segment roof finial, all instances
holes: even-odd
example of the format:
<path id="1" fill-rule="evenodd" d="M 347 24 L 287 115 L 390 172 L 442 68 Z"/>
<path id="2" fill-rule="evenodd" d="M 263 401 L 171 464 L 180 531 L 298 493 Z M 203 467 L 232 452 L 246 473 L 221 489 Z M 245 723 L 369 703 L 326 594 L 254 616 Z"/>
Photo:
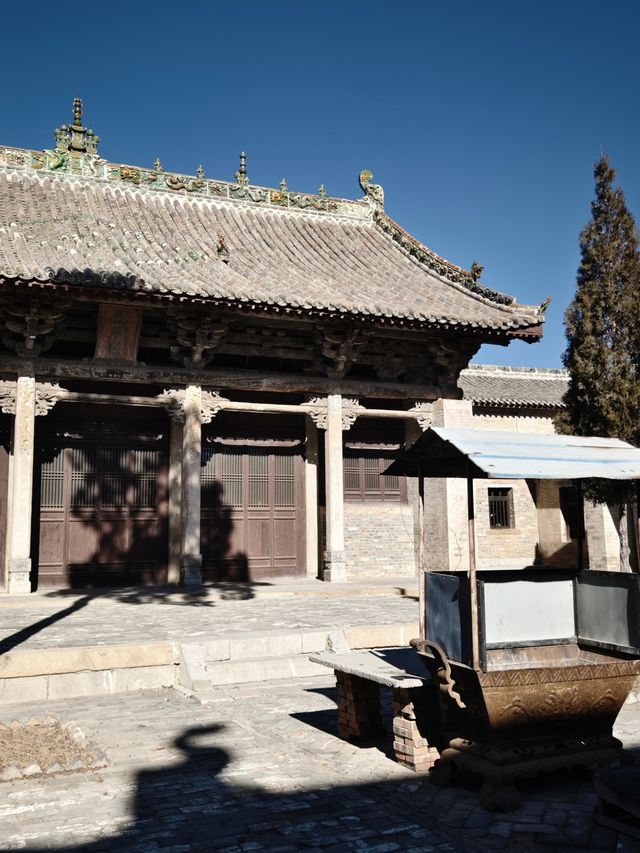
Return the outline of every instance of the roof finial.
<path id="1" fill-rule="evenodd" d="M 100 138 L 94 134 L 92 130 L 86 128 L 82 123 L 83 104 L 81 99 L 77 97 L 73 99 L 73 124 L 69 126 L 65 124 L 55 130 L 56 152 L 64 152 L 64 157 L 68 153 L 77 158 L 84 154 L 97 155 L 97 148 Z"/>
<path id="2" fill-rule="evenodd" d="M 326 190 L 324 184 L 321 184 L 319 188 L 318 193 L 320 197 L 325 198 L 327 195 Z"/>
<path id="3" fill-rule="evenodd" d="M 484 266 L 480 264 L 475 260 L 474 260 L 470 268 L 469 273 L 471 279 L 473 283 L 476 283 L 479 279 L 484 269 Z"/>
<path id="4" fill-rule="evenodd" d="M 379 185 L 372 183 L 373 175 L 370 170 L 366 169 L 360 172 L 359 181 L 361 187 L 365 193 L 364 200 L 368 201 L 374 211 L 384 211 L 384 189 Z"/>
<path id="5" fill-rule="evenodd" d="M 246 154 L 243 150 L 240 153 L 240 163 L 239 170 L 235 174 L 236 182 L 241 185 L 246 185 L 250 182 L 247 176 L 246 165 Z"/>
<path id="6" fill-rule="evenodd" d="M 159 157 L 158 156 L 154 162 L 154 171 L 157 173 L 162 173 L 164 170 L 163 165 Z"/>

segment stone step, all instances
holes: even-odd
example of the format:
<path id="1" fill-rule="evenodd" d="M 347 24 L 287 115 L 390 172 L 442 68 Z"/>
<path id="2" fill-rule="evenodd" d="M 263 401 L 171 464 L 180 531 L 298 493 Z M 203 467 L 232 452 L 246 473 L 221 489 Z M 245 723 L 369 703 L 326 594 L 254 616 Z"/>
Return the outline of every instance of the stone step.
<path id="1" fill-rule="evenodd" d="M 309 655 L 325 651 L 330 636 L 340 631 L 346 644 L 352 649 L 361 649 L 408 645 L 410 639 L 417 635 L 417 624 L 364 625 L 338 629 L 331 627 L 298 631 L 272 631 L 237 634 L 222 638 L 180 644 L 179 685 L 188 692 L 199 693 L 214 686 L 295 677 L 305 677 L 320 673 L 323 668 L 309 661 Z"/>
<path id="2" fill-rule="evenodd" d="M 281 657 L 262 657 L 255 659 L 217 662 L 207 665 L 207 678 L 194 680 L 192 684 L 191 691 L 199 701 L 207 701 L 207 696 L 215 691 L 215 687 L 297 678 L 302 678 L 326 674 L 326 668 L 310 661 L 307 654 Z"/>
<path id="3" fill-rule="evenodd" d="M 0 656 L 0 706 L 29 701 L 44 701 L 77 696 L 100 695 L 177 686 L 191 693 L 211 689 L 213 685 L 259 682 L 266 680 L 309 676 L 323 671 L 322 667 L 309 661 L 309 655 L 323 651 L 335 627 L 293 630 L 233 633 L 224 638 L 203 638 L 182 643 L 171 641 L 34 649 L 14 649 Z M 417 634 L 417 625 L 412 624 L 350 626 L 343 629 L 345 640 L 352 649 L 407 645 L 410 639 Z"/>

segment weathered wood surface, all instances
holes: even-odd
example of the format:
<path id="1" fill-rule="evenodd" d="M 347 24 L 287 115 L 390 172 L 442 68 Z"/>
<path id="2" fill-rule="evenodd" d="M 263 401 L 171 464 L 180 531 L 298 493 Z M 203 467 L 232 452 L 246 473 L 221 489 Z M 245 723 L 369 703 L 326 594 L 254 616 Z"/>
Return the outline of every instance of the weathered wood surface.
<path id="1" fill-rule="evenodd" d="M 14 357 L 5 357 L 0 361 L 0 375 L 14 378 L 30 369 L 39 380 L 61 381 L 75 379 L 119 381 L 131 383 L 157 383 L 165 386 L 197 384 L 206 388 L 227 388 L 248 391 L 263 391 L 273 393 L 300 393 L 321 394 L 340 393 L 347 396 L 410 400 L 434 400 L 440 397 L 458 397 L 461 391 L 453 386 L 439 386 L 431 384 L 403 384 L 395 382 L 350 379 L 334 380 L 320 377 L 269 373 L 252 370 L 218 368 L 214 367 L 200 370 L 125 364 L 113 362 L 90 363 L 79 361 L 42 358 L 30 360 Z"/>

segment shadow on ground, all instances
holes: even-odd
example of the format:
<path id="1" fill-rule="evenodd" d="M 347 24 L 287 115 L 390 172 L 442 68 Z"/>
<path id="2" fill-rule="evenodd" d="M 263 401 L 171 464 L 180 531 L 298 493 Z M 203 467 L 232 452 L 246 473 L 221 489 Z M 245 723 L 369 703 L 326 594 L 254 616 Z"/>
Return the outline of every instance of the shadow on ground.
<path id="1" fill-rule="evenodd" d="M 542 809 L 537 812 L 525 808 L 510 815 L 491 815 L 478 808 L 477 793 L 466 794 L 455 788 L 437 789 L 424 776 L 404 777 L 366 784 L 322 787 L 275 793 L 247 783 L 241 786 L 228 785 L 220 776 L 232 756 L 221 744 L 225 727 L 219 724 L 187 728 L 172 744 L 183 756 L 178 763 L 137 772 L 128 828 L 85 844 L 46 848 L 61 853 L 126 853 L 186 853 L 258 851 L 362 851 L 416 853 L 487 853 L 495 851 L 538 853 L 545 851 L 612 853 L 617 849 L 616 834 L 603 828 L 594 828 L 592 815 L 582 810 L 570 824 L 556 827 L 542 821 L 543 800 L 553 809 L 554 790 L 559 791 L 560 809 L 572 810 L 565 794 L 583 795 L 591 790 L 589 775 L 565 775 L 545 784 L 526 785 Z M 328 731 L 327 717 L 320 726 Z M 34 853 L 39 848 L 19 847 Z"/>
<path id="2" fill-rule="evenodd" d="M 239 787 L 227 785 L 219 776 L 230 760 L 230 754 L 214 742 L 225 727 L 213 725 L 188 728 L 172 745 L 182 753 L 183 761 L 172 766 L 138 772 L 131 810 L 131 826 L 118 834 L 86 844 L 46 848 L 61 853 L 140 853 L 157 850 L 163 853 L 260 850 L 286 852 L 304 850 L 436 851 L 449 853 L 496 850 L 495 845 L 488 845 L 443 826 L 436 826 L 438 817 L 445 817 L 451 802 L 443 803 L 439 814 L 418 808 L 409 786 L 396 782 L 278 793 L 271 793 L 250 785 Z"/>
<path id="3" fill-rule="evenodd" d="M 145 604 L 160 603 L 184 606 L 214 607 L 218 600 L 250 600 L 254 598 L 256 588 L 272 586 L 269 582 L 243 581 L 241 582 L 230 582 L 208 583 L 198 587 L 150 586 L 107 588 L 96 588 L 84 592 L 86 598 L 107 600 L 125 604 Z M 78 596 L 78 590 L 70 589 L 61 589 L 46 593 L 46 598 L 61 599 Z"/>

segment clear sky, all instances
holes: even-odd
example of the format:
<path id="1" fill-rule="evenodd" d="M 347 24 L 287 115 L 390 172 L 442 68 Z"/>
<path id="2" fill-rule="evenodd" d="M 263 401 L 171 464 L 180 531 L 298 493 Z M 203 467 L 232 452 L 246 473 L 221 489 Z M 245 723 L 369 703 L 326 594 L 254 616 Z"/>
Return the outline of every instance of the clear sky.
<path id="1" fill-rule="evenodd" d="M 53 128 L 70 120 L 73 96 L 84 98 L 86 123 L 101 137 L 100 153 L 111 161 L 150 166 L 158 155 L 166 169 L 192 173 L 201 162 L 210 177 L 232 179 L 240 149 L 247 150 L 250 181 L 273 187 L 284 177 L 292 190 L 314 192 L 322 182 L 332 196 L 359 197 L 358 171 L 368 167 L 386 191 L 386 211 L 411 233 L 447 259 L 468 268 L 474 259 L 486 266 L 481 281 L 531 304 L 552 296 L 543 342 L 483 348 L 476 361 L 557 368 L 564 348 L 563 313 L 574 291 L 579 232 L 589 217 L 593 188 L 592 166 L 603 148 L 609 154 L 632 212 L 640 223 L 640 0 L 356 0 L 181 0 L 136 0 L 56 6 L 42 0 L 7 4 L 1 14 L 3 83 L 0 93 L 0 144 L 37 148 L 51 147 Z"/>

